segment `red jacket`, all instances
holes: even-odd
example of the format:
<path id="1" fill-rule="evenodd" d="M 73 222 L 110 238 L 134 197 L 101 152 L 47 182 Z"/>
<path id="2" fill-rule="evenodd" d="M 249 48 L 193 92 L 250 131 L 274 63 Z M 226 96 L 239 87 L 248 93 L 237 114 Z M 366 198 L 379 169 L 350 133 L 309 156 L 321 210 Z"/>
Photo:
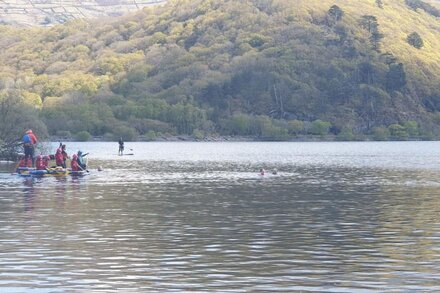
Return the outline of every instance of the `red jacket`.
<path id="1" fill-rule="evenodd" d="M 38 170 L 44 170 L 46 168 L 42 159 L 38 159 L 38 157 L 35 163 L 37 171 Z"/>
<path id="2" fill-rule="evenodd" d="M 37 137 L 32 133 L 34 132 L 28 132 L 30 133 L 26 133 L 28 134 L 32 144 L 36 144 L 38 142 Z"/>
<path id="3" fill-rule="evenodd" d="M 64 162 L 64 158 L 61 148 L 58 148 L 55 155 L 56 164 L 57 166 L 61 166 Z"/>
<path id="4" fill-rule="evenodd" d="M 22 158 L 19 163 L 19 167 L 27 167 L 27 160 L 26 160 L 23 158 Z"/>
<path id="5" fill-rule="evenodd" d="M 79 167 L 78 164 L 77 159 L 72 159 L 71 162 L 71 167 L 72 171 L 79 171 Z"/>

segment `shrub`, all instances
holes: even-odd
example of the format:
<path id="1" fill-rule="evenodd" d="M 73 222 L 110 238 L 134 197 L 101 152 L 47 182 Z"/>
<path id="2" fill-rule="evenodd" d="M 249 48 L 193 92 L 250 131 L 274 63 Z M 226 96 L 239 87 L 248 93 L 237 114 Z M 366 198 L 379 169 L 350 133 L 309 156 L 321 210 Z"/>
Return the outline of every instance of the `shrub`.
<path id="1" fill-rule="evenodd" d="M 355 137 L 354 136 L 352 130 L 348 128 L 344 128 L 337 136 L 337 140 L 342 141 L 350 141 L 354 140 Z"/>
<path id="2" fill-rule="evenodd" d="M 126 141 L 133 141 L 137 140 L 138 134 L 135 129 L 125 126 L 121 125 L 123 126 L 117 126 L 113 131 L 113 139 L 116 140 L 117 140 L 122 137 L 123 140 Z"/>
<path id="3" fill-rule="evenodd" d="M 404 126 L 408 134 L 413 137 L 419 135 L 419 126 L 417 122 L 415 121 L 408 121 L 404 123 Z"/>
<path id="4" fill-rule="evenodd" d="M 102 137 L 103 140 L 106 141 L 113 141 L 114 139 L 114 137 L 112 133 L 105 133 Z"/>
<path id="5" fill-rule="evenodd" d="M 312 126 L 310 130 L 311 134 L 324 136 L 324 135 L 328 134 L 331 125 L 329 122 L 325 122 L 319 119 L 312 122 Z"/>
<path id="6" fill-rule="evenodd" d="M 204 135 L 203 132 L 197 129 L 194 129 L 192 135 L 195 139 L 199 140 L 203 139 Z"/>
<path id="7" fill-rule="evenodd" d="M 373 129 L 373 139 L 379 141 L 384 141 L 388 140 L 390 135 L 390 131 L 387 128 L 383 127 L 377 127 Z"/>
<path id="8" fill-rule="evenodd" d="M 299 120 L 291 120 L 288 122 L 288 126 L 289 132 L 290 134 L 294 134 L 296 135 L 304 132 L 304 122 Z"/>
<path id="9" fill-rule="evenodd" d="M 149 130 L 146 134 L 146 139 L 149 141 L 153 141 L 155 140 L 157 136 L 156 137 L 156 132 L 152 130 Z"/>
<path id="10" fill-rule="evenodd" d="M 89 132 L 85 131 L 81 131 L 79 132 L 75 135 L 75 139 L 78 141 L 87 141 L 91 140 L 92 137 Z"/>
<path id="11" fill-rule="evenodd" d="M 250 116 L 243 114 L 239 113 L 241 114 L 236 114 L 232 117 L 230 125 L 230 131 L 232 134 L 241 135 L 245 135 L 249 134 L 252 123 L 251 118 Z"/>
<path id="12" fill-rule="evenodd" d="M 409 136 L 407 131 L 404 126 L 402 126 L 398 124 L 393 124 L 388 127 L 392 138 L 399 140 L 406 140 L 408 137 Z"/>
<path id="13" fill-rule="evenodd" d="M 423 39 L 421 37 L 417 32 L 414 32 L 407 36 L 407 42 L 412 46 L 418 49 L 421 49 L 424 45 Z"/>
<path id="14" fill-rule="evenodd" d="M 56 136 L 59 137 L 66 139 L 71 138 L 72 136 L 70 132 L 71 131 L 63 130 L 59 130 L 56 132 Z"/>

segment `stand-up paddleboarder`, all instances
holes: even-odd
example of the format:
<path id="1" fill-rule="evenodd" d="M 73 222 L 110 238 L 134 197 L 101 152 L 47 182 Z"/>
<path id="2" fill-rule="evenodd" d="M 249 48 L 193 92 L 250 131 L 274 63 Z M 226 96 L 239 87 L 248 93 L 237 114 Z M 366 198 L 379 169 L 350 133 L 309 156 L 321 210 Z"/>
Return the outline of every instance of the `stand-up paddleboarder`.
<path id="1" fill-rule="evenodd" d="M 123 155 L 124 147 L 124 143 L 122 139 L 122 137 L 120 137 L 119 142 L 118 140 L 119 146 L 118 155 L 122 155 L 121 156 Z"/>

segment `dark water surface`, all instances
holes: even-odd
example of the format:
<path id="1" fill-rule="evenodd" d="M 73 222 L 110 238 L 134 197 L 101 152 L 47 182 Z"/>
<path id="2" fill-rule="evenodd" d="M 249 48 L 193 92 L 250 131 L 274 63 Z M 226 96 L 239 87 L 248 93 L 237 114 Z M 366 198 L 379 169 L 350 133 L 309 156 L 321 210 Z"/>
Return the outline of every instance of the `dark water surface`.
<path id="1" fill-rule="evenodd" d="M 117 157 L 117 143 L 70 143 L 67 150 L 90 152 L 90 175 L 83 178 L 21 178 L 10 174 L 11 166 L 1 164 L 0 183 L 0 292 L 266 292 L 440 292 L 440 142 L 389 142 L 377 143 L 126 143 L 126 151 L 135 155 Z M 278 168 L 278 175 L 258 176 L 258 170 L 262 167 L 268 170 Z M 95 171 L 98 165 L 105 167 L 103 172 Z"/>

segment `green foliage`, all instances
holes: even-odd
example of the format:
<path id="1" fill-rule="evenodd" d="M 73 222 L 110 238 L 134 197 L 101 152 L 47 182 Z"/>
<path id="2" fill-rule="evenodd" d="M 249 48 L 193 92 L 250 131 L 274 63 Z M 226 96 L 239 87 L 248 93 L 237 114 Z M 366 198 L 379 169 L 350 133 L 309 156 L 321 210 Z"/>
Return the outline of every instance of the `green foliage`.
<path id="1" fill-rule="evenodd" d="M 203 132 L 197 129 L 194 129 L 193 132 L 192 136 L 196 139 L 199 140 L 203 139 L 204 135 Z"/>
<path id="2" fill-rule="evenodd" d="M 318 119 L 318 120 L 313 121 L 312 126 L 310 130 L 311 134 L 323 136 L 329 133 L 329 130 L 331 126 L 331 123 L 323 121 Z"/>
<path id="3" fill-rule="evenodd" d="M 263 46 L 266 41 L 264 36 L 257 34 L 252 34 L 248 42 L 251 47 L 255 48 L 259 48 L 259 47 Z"/>
<path id="4" fill-rule="evenodd" d="M 348 128 L 345 128 L 341 130 L 341 132 L 336 136 L 337 140 L 342 141 L 350 141 L 354 140 L 355 137 L 353 133 L 352 129 Z"/>
<path id="5" fill-rule="evenodd" d="M 379 141 L 384 141 L 388 140 L 390 136 L 390 132 L 388 128 L 384 127 L 377 127 L 373 129 L 373 139 Z"/>
<path id="6" fill-rule="evenodd" d="M 0 92 L 0 137 L 4 142 L 8 144 L 18 140 L 20 141 L 26 130 L 31 129 L 40 140 L 47 136 L 47 130 L 45 126 L 38 118 L 38 111 L 33 107 L 29 106 L 17 91 L 10 91 L 4 90 Z"/>
<path id="7" fill-rule="evenodd" d="M 405 140 L 407 139 L 409 135 L 405 127 L 398 124 L 393 124 L 389 126 L 388 125 L 388 129 L 392 138 L 398 140 Z"/>
<path id="8" fill-rule="evenodd" d="M 360 22 L 361 26 L 365 29 L 370 33 L 370 40 L 372 44 L 374 49 L 377 50 L 379 49 L 379 42 L 384 36 L 383 34 L 379 32 L 379 26 L 378 21 L 376 16 L 370 15 L 363 15 Z"/>
<path id="9" fill-rule="evenodd" d="M 240 135 L 247 135 L 251 134 L 251 127 L 253 123 L 252 119 L 253 118 L 249 116 L 244 114 L 239 113 L 241 114 L 236 114 L 232 117 L 231 122 L 231 131 L 233 134 Z"/>
<path id="10" fill-rule="evenodd" d="M 375 2 L 377 7 L 383 9 L 383 1 L 381 0 L 376 0 Z"/>
<path id="11" fill-rule="evenodd" d="M 400 64 L 391 64 L 388 71 L 386 75 L 386 86 L 389 91 L 398 90 L 405 86 L 407 82 L 406 79 L 406 73 L 404 69 L 404 67 L 402 63 L 398 63 Z"/>
<path id="12" fill-rule="evenodd" d="M 65 139 L 70 139 L 72 136 L 70 131 L 60 130 L 58 132 L 57 130 L 55 136 Z"/>
<path id="13" fill-rule="evenodd" d="M 85 131 L 81 131 L 77 133 L 76 132 L 75 139 L 78 141 L 82 142 L 91 140 L 92 137 L 89 132 Z"/>
<path id="14" fill-rule="evenodd" d="M 412 46 L 418 49 L 421 49 L 424 45 L 423 39 L 421 37 L 417 32 L 413 32 L 407 36 L 407 42 Z"/>
<path id="15" fill-rule="evenodd" d="M 154 141 L 156 138 L 157 137 L 156 132 L 152 131 L 154 130 L 149 130 L 146 135 L 146 140 L 149 141 Z"/>
<path id="16" fill-rule="evenodd" d="M 405 3 L 414 10 L 421 9 L 434 16 L 439 17 L 440 17 L 440 10 L 426 2 L 419 0 L 405 0 Z"/>
<path id="17" fill-rule="evenodd" d="M 121 136 L 124 141 L 136 141 L 138 137 L 138 134 L 134 129 L 124 125 L 120 125 L 113 129 L 113 140 L 118 140 Z"/>
<path id="18" fill-rule="evenodd" d="M 332 133 L 338 133 L 338 139 L 353 139 L 363 134 L 371 134 L 374 126 L 392 124 L 410 117 L 418 122 L 418 128 L 434 134 L 440 133 L 440 121 L 435 118 L 440 109 L 440 56 L 437 49 L 440 45 L 440 21 L 436 16 L 436 5 L 417 0 L 406 0 L 406 5 L 397 0 L 381 1 L 344 1 L 335 5 L 333 0 L 263 1 L 244 0 L 233 3 L 227 0 L 197 1 L 175 1 L 129 16 L 107 20 L 75 22 L 44 29 L 17 29 L 7 26 L 0 28 L 2 34 L 0 58 L 0 91 L 13 92 L 26 106 L 18 106 L 18 114 L 27 113 L 32 125 L 44 122 L 50 134 L 62 132 L 78 133 L 85 131 L 94 136 L 126 136 L 126 140 L 166 133 L 173 135 L 215 134 L 253 136 L 263 139 L 285 140 L 300 134 L 326 135 L 333 124 Z M 410 50 L 402 36 L 414 30 L 424 37 L 424 50 Z M 405 131 L 411 136 L 417 136 L 415 130 L 405 124 Z M 392 126 L 393 139 L 405 136 Z M 421 43 L 411 38 L 413 46 Z"/>
<path id="19" fill-rule="evenodd" d="M 419 135 L 419 126 L 417 122 L 415 121 L 409 121 L 405 122 L 403 126 L 404 126 L 406 130 L 409 135 L 409 136 L 414 137 Z"/>
<path id="20" fill-rule="evenodd" d="M 337 22 L 341 20 L 344 15 L 344 11 L 338 6 L 336 5 L 332 5 L 328 11 L 328 14 L 330 21 L 331 24 L 335 24 Z"/>
<path id="21" fill-rule="evenodd" d="M 288 123 L 288 130 L 290 134 L 298 135 L 299 134 L 303 133 L 305 130 L 304 126 L 304 122 L 303 121 L 295 120 L 290 120 Z"/>

